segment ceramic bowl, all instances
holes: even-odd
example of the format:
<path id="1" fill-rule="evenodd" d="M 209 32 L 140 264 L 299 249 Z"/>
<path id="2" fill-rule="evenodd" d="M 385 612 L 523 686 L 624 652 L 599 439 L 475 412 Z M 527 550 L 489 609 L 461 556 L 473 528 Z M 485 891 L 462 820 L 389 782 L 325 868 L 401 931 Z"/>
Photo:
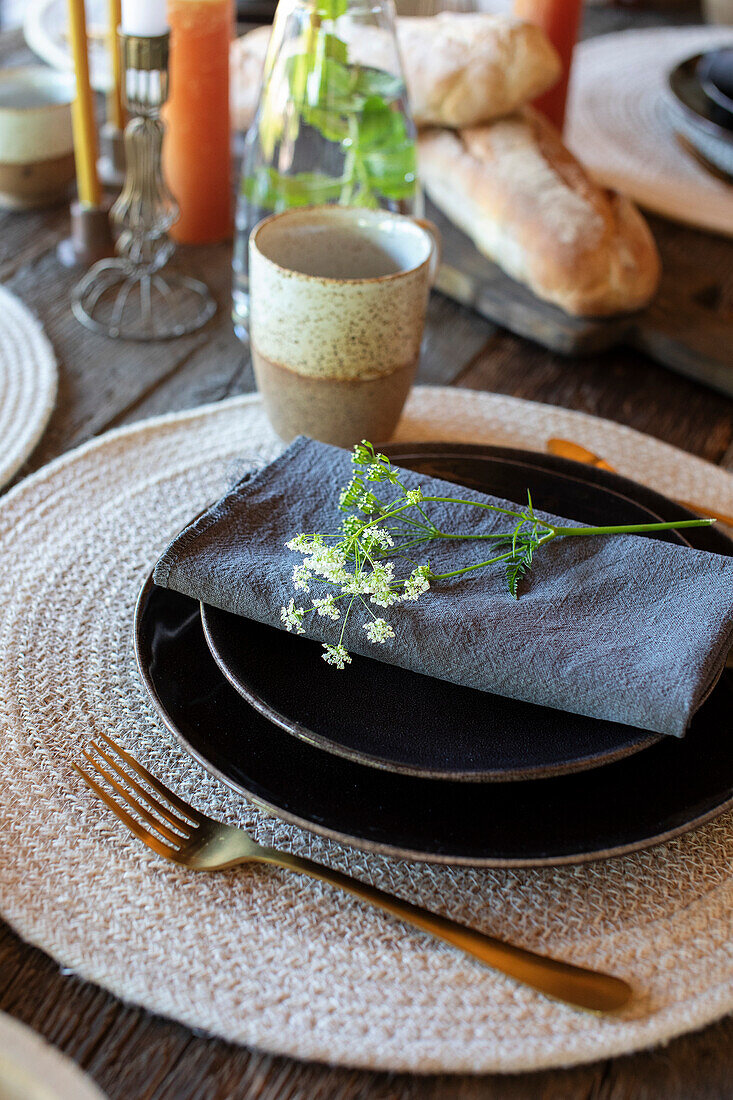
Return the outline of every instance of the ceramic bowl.
<path id="1" fill-rule="evenodd" d="M 733 129 L 733 46 L 712 51 L 703 55 L 696 69 L 704 93 L 712 103 L 715 113 L 712 117 L 722 126 Z"/>
<path id="2" fill-rule="evenodd" d="M 665 102 L 671 122 L 715 168 L 728 175 L 733 175 L 733 131 L 716 122 L 712 112 L 714 106 L 705 94 L 699 80 L 697 69 L 702 55 L 696 55 L 677 65 L 669 74 L 668 85 L 671 95 Z"/>
<path id="3" fill-rule="evenodd" d="M 65 197 L 75 174 L 72 131 L 71 104 L 74 97 L 74 77 L 70 74 L 39 66 L 6 69 L 0 72 L 0 206 L 13 209 L 25 209 L 49 204 Z"/>

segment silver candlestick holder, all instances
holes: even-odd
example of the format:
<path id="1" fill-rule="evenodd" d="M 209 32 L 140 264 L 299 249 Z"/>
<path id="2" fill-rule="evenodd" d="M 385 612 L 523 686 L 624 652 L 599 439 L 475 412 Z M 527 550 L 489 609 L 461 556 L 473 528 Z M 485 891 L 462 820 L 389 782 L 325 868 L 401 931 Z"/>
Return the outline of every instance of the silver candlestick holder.
<path id="1" fill-rule="evenodd" d="M 164 180 L 161 165 L 161 152 L 165 126 L 159 114 L 168 96 L 169 35 L 142 37 L 119 34 L 125 78 L 123 95 L 131 117 L 124 131 L 126 170 L 123 188 L 109 214 L 117 235 L 114 257 L 96 263 L 72 292 L 72 312 L 87 328 L 110 337 L 137 340 L 164 340 L 188 334 L 202 327 L 216 311 L 216 303 L 204 283 L 165 268 L 175 248 L 167 233 L 180 211 Z"/>

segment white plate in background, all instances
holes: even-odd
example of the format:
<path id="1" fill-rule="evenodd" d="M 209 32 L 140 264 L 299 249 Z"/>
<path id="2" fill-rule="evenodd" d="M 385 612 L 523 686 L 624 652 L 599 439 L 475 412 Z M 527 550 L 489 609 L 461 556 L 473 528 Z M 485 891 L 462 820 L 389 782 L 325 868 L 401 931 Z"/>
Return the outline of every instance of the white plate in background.
<path id="1" fill-rule="evenodd" d="M 0 1012 L 0 1100 L 105 1100 L 104 1095 L 88 1077 L 73 1062 L 31 1029 L 12 1017 Z"/>
<path id="2" fill-rule="evenodd" d="M 55 68 L 63 70 L 74 70 L 68 35 L 68 0 L 27 0 L 23 24 L 24 36 L 29 47 L 41 58 Z M 92 85 L 97 91 L 107 91 L 111 85 L 111 70 L 106 42 L 108 22 L 108 10 L 105 0 L 86 0 L 87 26 L 89 41 L 90 76 Z"/>

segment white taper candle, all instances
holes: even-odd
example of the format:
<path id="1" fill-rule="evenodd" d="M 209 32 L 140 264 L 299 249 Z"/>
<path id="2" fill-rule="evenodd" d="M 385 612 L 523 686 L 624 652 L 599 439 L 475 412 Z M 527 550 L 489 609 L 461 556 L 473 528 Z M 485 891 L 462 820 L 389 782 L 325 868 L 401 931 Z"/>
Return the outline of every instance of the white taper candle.
<path id="1" fill-rule="evenodd" d="M 152 37 L 165 34 L 169 29 L 166 13 L 166 0 L 122 0 L 121 30 L 124 34 L 143 37 Z"/>

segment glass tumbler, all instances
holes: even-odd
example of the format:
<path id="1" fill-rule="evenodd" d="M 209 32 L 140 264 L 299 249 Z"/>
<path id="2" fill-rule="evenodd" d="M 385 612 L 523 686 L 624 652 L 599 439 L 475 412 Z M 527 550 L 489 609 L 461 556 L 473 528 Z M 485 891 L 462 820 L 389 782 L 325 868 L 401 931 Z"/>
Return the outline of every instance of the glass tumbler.
<path id="1" fill-rule="evenodd" d="M 253 228 L 263 217 L 289 208 L 333 204 L 370 208 L 417 216 L 422 213 L 422 198 L 417 179 L 416 132 L 409 107 L 396 37 L 393 0 L 280 0 L 276 13 L 257 112 L 245 140 L 237 213 L 233 267 L 233 313 L 236 331 L 247 330 L 249 306 L 248 273 L 248 239 Z"/>

